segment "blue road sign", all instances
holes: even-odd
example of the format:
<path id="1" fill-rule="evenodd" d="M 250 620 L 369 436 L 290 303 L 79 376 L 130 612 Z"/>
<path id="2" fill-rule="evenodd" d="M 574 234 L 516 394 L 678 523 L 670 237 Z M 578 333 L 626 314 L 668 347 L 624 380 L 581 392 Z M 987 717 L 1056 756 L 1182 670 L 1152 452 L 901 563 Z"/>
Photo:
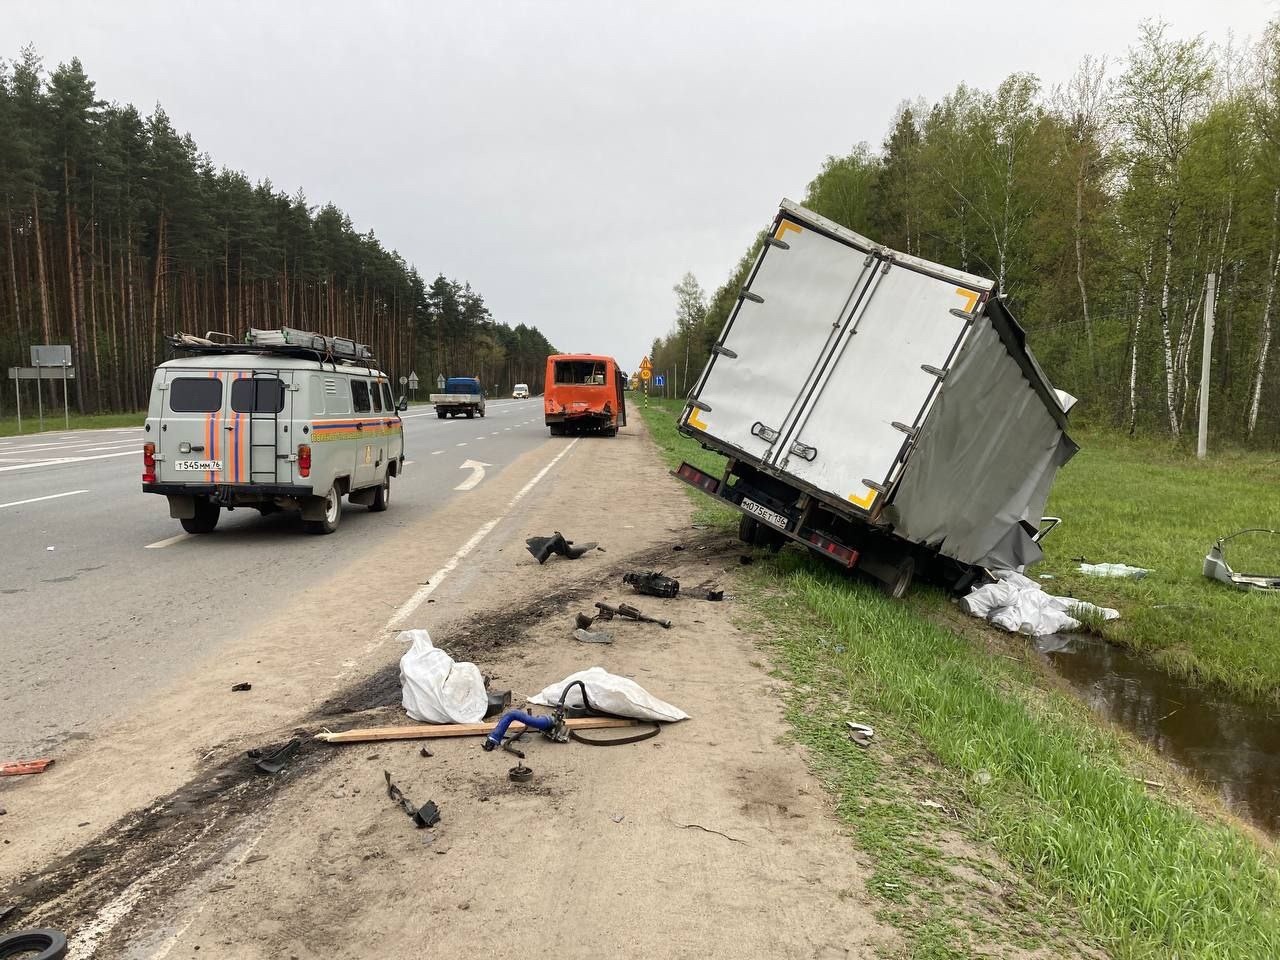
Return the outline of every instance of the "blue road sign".
<path id="1" fill-rule="evenodd" d="M 654 376 L 654 385 L 657 387 L 661 387 L 665 386 L 665 376 L 660 374 Z"/>

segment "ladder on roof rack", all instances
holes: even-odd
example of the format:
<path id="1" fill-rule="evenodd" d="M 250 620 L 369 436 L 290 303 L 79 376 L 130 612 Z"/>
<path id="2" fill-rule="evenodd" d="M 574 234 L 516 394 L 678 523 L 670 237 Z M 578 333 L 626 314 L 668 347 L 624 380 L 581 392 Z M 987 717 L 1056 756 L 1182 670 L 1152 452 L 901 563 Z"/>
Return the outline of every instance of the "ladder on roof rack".
<path id="1" fill-rule="evenodd" d="M 332 337 L 286 327 L 273 330 L 251 328 L 245 338 L 247 344 L 269 348 L 286 348 L 303 349 L 339 359 L 359 361 L 370 361 L 374 358 L 371 349 L 348 338 Z"/>

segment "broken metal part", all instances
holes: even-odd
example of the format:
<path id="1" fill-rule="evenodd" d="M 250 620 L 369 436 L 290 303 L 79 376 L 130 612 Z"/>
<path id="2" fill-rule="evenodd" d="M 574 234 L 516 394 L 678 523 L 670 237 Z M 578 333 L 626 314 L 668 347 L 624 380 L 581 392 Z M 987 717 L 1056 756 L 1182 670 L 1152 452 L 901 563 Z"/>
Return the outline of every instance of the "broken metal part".
<path id="1" fill-rule="evenodd" d="M 17 914 L 19 909 L 16 904 L 11 904 L 11 905 L 0 907 L 0 923 L 4 923 Z"/>
<path id="2" fill-rule="evenodd" d="M 484 717 L 486 719 L 497 714 L 501 713 L 510 707 L 512 702 L 512 691 L 509 690 L 500 692 L 488 691 L 487 695 L 488 699 L 486 711 Z"/>
<path id="3" fill-rule="evenodd" d="M 575 616 L 575 625 L 577 629 L 586 630 L 593 625 L 595 618 L 579 611 Z"/>
<path id="4" fill-rule="evenodd" d="M 605 631 L 593 631 L 580 628 L 574 631 L 574 636 L 578 641 L 586 643 L 609 644 L 613 643 L 613 639 L 612 635 Z"/>
<path id="5" fill-rule="evenodd" d="M 533 770 L 521 764 L 509 769 L 508 776 L 509 780 L 519 783 L 529 782 L 533 776 Z"/>
<path id="6" fill-rule="evenodd" d="M 62 932 L 52 929 L 34 929 L 14 932 L 0 936 L 0 958 L 15 957 L 23 957 L 29 960 L 60 960 L 66 956 L 68 947 L 66 936 Z"/>
<path id="7" fill-rule="evenodd" d="M 1204 560 L 1203 575 L 1208 578 L 1217 580 L 1247 591 L 1254 590 L 1265 591 L 1280 590 L 1280 574 L 1268 575 L 1235 573 L 1226 561 L 1224 547 L 1226 542 L 1244 534 L 1259 533 L 1280 536 L 1277 531 L 1264 528 L 1248 528 L 1217 540 Z"/>
<path id="8" fill-rule="evenodd" d="M 526 540 L 527 548 L 541 566 L 554 553 L 570 559 L 578 559 L 586 553 L 598 547 L 597 543 L 593 542 L 578 546 L 574 546 L 574 541 L 566 539 L 559 531 L 555 531 L 552 537 L 533 537 Z"/>
<path id="9" fill-rule="evenodd" d="M 680 584 L 678 580 L 667 576 L 657 571 L 631 572 L 624 574 L 623 582 L 630 585 L 638 593 L 663 598 L 674 598 L 680 593 Z"/>
<path id="10" fill-rule="evenodd" d="M 287 762 L 301 745 L 301 739 L 294 738 L 273 753 L 263 756 L 260 751 L 256 751 L 260 758 L 255 762 L 255 770 L 263 774 L 276 775 L 282 770 Z M 255 751 L 250 751 L 251 756 Z"/>
<path id="11" fill-rule="evenodd" d="M 231 690 L 233 692 L 237 692 L 248 691 L 252 689 L 251 683 L 247 682 L 242 682 L 232 685 Z"/>
<path id="12" fill-rule="evenodd" d="M 600 619 L 611 620 L 616 616 L 641 622 L 654 623 L 669 629 L 672 625 L 670 620 L 659 618 L 650 617 L 642 613 L 639 609 L 627 604 L 620 604 L 616 606 L 601 602 L 596 602 L 595 606 L 600 610 Z"/>
<path id="13" fill-rule="evenodd" d="M 399 787 L 392 783 L 389 771 L 384 771 L 384 775 L 387 785 L 387 795 L 411 817 L 419 828 L 431 827 L 441 819 L 437 805 L 431 800 L 419 808 L 403 794 Z"/>

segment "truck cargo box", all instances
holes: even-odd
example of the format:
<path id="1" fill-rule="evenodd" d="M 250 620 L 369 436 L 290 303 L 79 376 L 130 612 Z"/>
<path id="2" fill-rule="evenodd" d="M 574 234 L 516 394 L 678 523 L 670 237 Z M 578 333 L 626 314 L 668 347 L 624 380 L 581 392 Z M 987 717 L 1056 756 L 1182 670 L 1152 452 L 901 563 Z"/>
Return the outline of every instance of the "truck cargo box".
<path id="1" fill-rule="evenodd" d="M 680 419 L 680 430 L 730 459 L 714 490 L 701 472 L 683 467 L 676 474 L 752 515 L 743 535 L 775 544 L 788 537 L 852 565 L 874 566 L 887 555 L 891 580 L 901 581 L 903 568 L 936 560 L 950 580 L 971 579 L 977 568 L 1017 568 L 1038 561 L 1040 515 L 1056 472 L 1078 449 L 1066 433 L 1071 398 L 1054 389 L 1026 346 L 1024 334 L 987 279 L 891 250 L 785 199 L 756 262 Z"/>

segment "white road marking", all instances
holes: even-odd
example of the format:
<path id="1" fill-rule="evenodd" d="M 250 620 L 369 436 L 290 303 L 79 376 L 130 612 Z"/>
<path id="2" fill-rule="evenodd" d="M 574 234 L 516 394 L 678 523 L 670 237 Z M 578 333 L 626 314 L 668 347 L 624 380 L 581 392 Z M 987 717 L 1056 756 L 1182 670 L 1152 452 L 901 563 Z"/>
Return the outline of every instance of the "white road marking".
<path id="1" fill-rule="evenodd" d="M 470 490 L 477 486 L 485 477 L 485 468 L 493 465 L 486 463 L 468 459 L 461 465 L 459 469 L 468 469 L 473 471 L 471 476 L 453 488 L 456 491 L 463 491 Z"/>
<path id="2" fill-rule="evenodd" d="M 61 493 L 5 503 L 0 503 L 0 509 L 62 498 L 87 493 L 90 491 L 82 489 Z"/>
<path id="3" fill-rule="evenodd" d="M 144 547 L 146 549 L 157 549 L 166 547 L 189 538 L 191 535 L 184 532 L 174 536 L 149 544 Z"/>
<path id="4" fill-rule="evenodd" d="M 47 466 L 98 460 L 124 456 L 140 456 L 141 450 L 128 450 L 128 451 L 90 456 L 66 457 L 32 462 L 23 464 L 4 467 L 0 467 L 0 472 L 5 472 Z"/>
<path id="5" fill-rule="evenodd" d="M 516 504 L 535 487 L 556 464 L 570 451 L 580 438 L 576 438 L 567 445 L 514 495 L 500 515 L 484 523 L 460 549 L 421 587 L 395 611 L 385 626 L 381 637 L 366 648 L 367 653 L 384 642 L 399 625 L 416 611 L 465 557 L 469 555 L 500 522 L 508 516 Z"/>
<path id="6" fill-rule="evenodd" d="M 441 450 L 436 450 L 431 452 L 432 456 L 441 454 L 445 451 Z"/>
<path id="7" fill-rule="evenodd" d="M 467 445 L 467 442 L 463 441 L 456 444 L 459 447 Z"/>

